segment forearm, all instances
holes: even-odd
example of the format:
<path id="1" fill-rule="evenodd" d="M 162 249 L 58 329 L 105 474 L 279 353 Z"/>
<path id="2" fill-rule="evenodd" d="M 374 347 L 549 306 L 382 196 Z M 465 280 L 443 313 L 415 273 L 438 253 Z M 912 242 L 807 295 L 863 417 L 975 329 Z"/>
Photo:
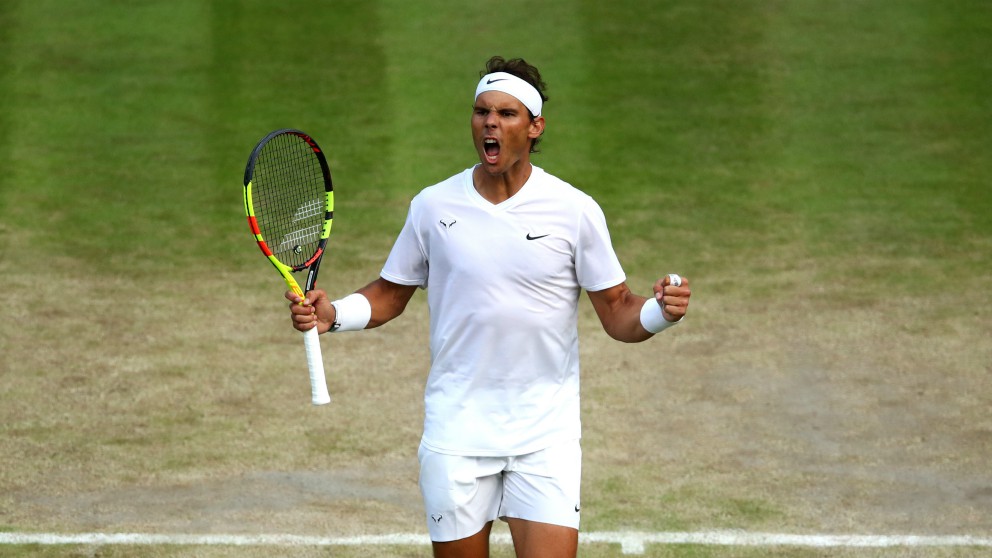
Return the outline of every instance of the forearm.
<path id="1" fill-rule="evenodd" d="M 606 320 L 601 318 L 604 329 L 613 339 L 628 343 L 640 342 L 651 338 L 654 334 L 646 330 L 642 325 L 640 319 L 641 309 L 647 299 L 642 296 L 636 295 L 627 290 L 624 295 L 612 302 L 612 307 L 605 316 Z"/>
<path id="2" fill-rule="evenodd" d="M 659 279 L 654 286 L 654 297 L 648 298 L 633 294 L 624 283 L 601 291 L 587 293 L 606 332 L 614 339 L 631 343 L 643 341 L 650 338 L 656 333 L 678 322 L 685 314 L 690 294 L 687 279 L 675 286 L 668 283 L 672 277 L 678 277 L 673 274 L 667 278 Z"/>
<path id="3" fill-rule="evenodd" d="M 604 329 L 609 336 L 619 341 L 632 343 L 646 340 L 652 336 L 640 323 L 640 311 L 645 302 L 646 298 L 632 293 L 624 283 L 606 290 L 588 293 L 590 299 Z"/>
<path id="4" fill-rule="evenodd" d="M 372 328 L 380 326 L 402 314 L 417 287 L 397 284 L 378 278 L 356 292 L 368 298 L 371 308 L 371 317 L 366 328 Z"/>

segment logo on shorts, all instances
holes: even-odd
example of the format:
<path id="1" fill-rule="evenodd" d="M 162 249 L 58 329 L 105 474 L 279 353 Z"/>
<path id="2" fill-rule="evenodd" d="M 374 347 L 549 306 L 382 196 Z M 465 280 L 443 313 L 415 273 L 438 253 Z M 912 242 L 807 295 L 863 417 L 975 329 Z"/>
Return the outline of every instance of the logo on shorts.
<path id="1" fill-rule="evenodd" d="M 576 504 L 574 508 L 575 512 L 578 513 L 580 512 L 580 508 L 581 509 L 579 504 Z"/>
<path id="2" fill-rule="evenodd" d="M 431 514 L 430 516 L 433 521 L 437 524 L 439 524 L 439 523 L 443 517 L 443 515 L 441 514 Z"/>

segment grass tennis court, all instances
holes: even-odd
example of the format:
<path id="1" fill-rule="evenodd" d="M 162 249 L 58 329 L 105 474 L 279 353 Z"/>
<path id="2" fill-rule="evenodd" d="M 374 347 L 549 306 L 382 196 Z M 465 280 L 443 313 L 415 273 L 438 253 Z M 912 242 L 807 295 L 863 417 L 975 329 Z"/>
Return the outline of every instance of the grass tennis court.
<path id="1" fill-rule="evenodd" d="M 0 4 L 0 276 L 0 532 L 258 534 L 342 537 L 423 532 L 415 464 L 427 367 L 425 296 L 417 294 L 403 318 L 377 331 L 322 339 L 333 404 L 311 409 L 302 342 L 288 324 L 281 282 L 255 248 L 243 215 L 241 179 L 249 150 L 268 130 L 295 126 L 313 135 L 329 153 L 336 193 L 335 222 L 319 283 L 331 293 L 344 295 L 377 275 L 415 192 L 475 162 L 468 126 L 474 82 L 489 55 L 522 56 L 540 67 L 548 83 L 547 130 L 536 163 L 593 195 L 603 207 L 631 289 L 646 294 L 657 275 L 674 271 L 692 278 L 693 298 L 687 323 L 648 343 L 629 347 L 608 340 L 585 301 L 581 319 L 583 371 L 583 532 L 733 530 L 806 534 L 951 535 L 992 536 L 992 209 L 992 5 L 982 0 L 696 1 L 425 2 L 9 1 Z M 814 549 L 650 544 L 644 555 L 689 557 L 850 556 L 980 556 L 987 547 Z M 2 556 L 269 556 L 272 548 L 201 546 L 5 545 Z M 287 556 L 428 556 L 428 546 L 279 549 Z M 616 544 L 582 544 L 580 556 L 617 556 Z"/>

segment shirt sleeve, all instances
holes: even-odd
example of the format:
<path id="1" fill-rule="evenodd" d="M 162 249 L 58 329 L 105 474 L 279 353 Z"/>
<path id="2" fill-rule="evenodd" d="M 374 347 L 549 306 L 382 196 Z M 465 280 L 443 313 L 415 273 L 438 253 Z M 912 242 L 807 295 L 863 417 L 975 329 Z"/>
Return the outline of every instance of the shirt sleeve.
<path id="1" fill-rule="evenodd" d="M 428 281 L 428 254 L 418 227 L 418 201 L 416 197 L 410 206 L 405 223 L 393 246 L 380 274 L 382 278 L 397 284 L 406 285 L 415 285 L 426 289 Z"/>
<path id="2" fill-rule="evenodd" d="M 594 292 L 615 286 L 625 281 L 626 277 L 612 244 L 604 213 L 598 203 L 589 196 L 580 215 L 575 258 L 576 277 L 580 286 L 585 290 Z"/>

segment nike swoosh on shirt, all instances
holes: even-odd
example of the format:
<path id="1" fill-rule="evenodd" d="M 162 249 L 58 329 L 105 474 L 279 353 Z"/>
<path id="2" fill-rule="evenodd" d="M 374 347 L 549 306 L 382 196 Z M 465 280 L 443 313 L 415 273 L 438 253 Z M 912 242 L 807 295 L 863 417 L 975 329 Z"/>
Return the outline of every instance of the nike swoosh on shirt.
<path id="1" fill-rule="evenodd" d="M 532 236 L 529 232 L 526 236 L 527 240 L 535 240 L 549 236 L 549 234 L 545 234 L 536 236 Z"/>

